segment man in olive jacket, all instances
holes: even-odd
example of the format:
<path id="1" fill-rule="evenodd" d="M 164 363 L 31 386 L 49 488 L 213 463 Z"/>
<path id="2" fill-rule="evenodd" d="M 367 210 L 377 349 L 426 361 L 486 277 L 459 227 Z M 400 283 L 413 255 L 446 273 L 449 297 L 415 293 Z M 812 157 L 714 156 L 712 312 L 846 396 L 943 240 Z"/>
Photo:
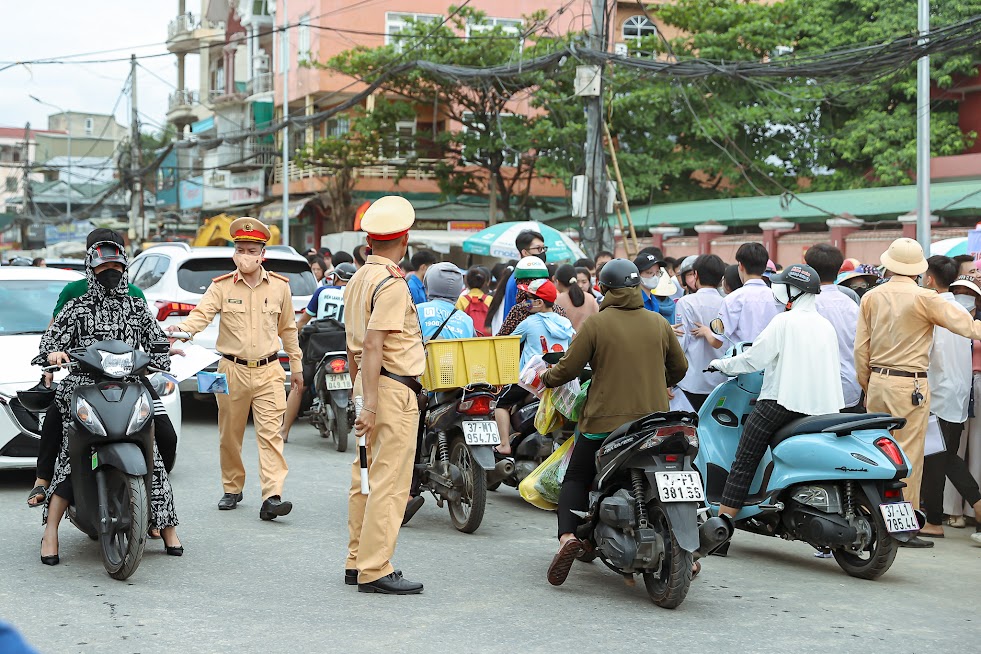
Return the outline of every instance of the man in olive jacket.
<path id="1" fill-rule="evenodd" d="M 646 311 L 639 286 L 640 278 L 636 266 L 625 259 L 614 259 L 603 266 L 599 282 L 604 295 L 599 313 L 587 318 L 561 361 L 542 375 L 547 388 L 561 386 L 579 375 L 588 363 L 593 373 L 579 423 L 580 433 L 564 478 L 557 511 L 560 548 L 549 569 L 548 579 L 554 586 L 563 583 L 582 546 L 575 534 L 580 519 L 572 512 L 587 510 L 588 488 L 595 475 L 595 454 L 609 433 L 624 424 L 650 414 L 669 410 L 668 388 L 678 383 L 686 375 L 688 364 L 678 339 L 665 319 L 659 313 Z"/>

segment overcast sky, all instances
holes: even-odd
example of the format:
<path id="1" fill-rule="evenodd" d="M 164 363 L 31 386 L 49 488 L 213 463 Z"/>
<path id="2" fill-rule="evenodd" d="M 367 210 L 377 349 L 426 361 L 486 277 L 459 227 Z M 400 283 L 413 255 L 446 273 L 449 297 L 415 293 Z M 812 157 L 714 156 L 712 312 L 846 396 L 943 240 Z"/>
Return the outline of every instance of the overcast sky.
<path id="1" fill-rule="evenodd" d="M 167 26 L 177 13 L 177 2 L 173 0 L 29 0 L 25 2 L 5 0 L 4 36 L 0 40 L 0 73 L 0 125 L 21 127 L 28 120 L 34 128 L 46 128 L 48 115 L 57 111 L 30 100 L 29 94 L 70 111 L 107 113 L 111 111 L 129 73 L 128 55 L 144 56 L 166 53 Z M 169 54 L 140 61 L 151 73 L 138 67 L 138 105 L 144 130 L 158 130 L 165 120 L 168 96 L 176 82 L 176 57 Z M 128 59 L 124 62 L 102 63 L 6 66 L 12 62 L 119 49 L 110 53 L 87 56 L 79 59 Z M 125 126 L 130 123 L 128 98 L 123 98 L 116 109 L 117 120 Z M 188 57 L 188 87 L 197 88 L 197 58 Z M 189 1 L 188 6 L 197 9 L 198 3 Z"/>

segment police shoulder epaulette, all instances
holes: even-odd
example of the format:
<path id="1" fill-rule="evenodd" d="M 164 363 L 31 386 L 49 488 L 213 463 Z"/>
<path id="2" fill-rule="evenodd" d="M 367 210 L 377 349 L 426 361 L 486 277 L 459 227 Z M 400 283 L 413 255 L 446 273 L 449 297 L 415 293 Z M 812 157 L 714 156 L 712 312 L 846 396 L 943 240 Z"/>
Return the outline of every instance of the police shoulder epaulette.
<path id="1" fill-rule="evenodd" d="M 272 277 L 288 283 L 289 279 L 286 277 L 282 275 L 275 272 L 269 271 L 268 273 L 270 277 Z"/>
<path id="2" fill-rule="evenodd" d="M 398 266 L 394 265 L 387 265 L 386 268 L 389 273 L 394 277 L 399 278 L 404 278 L 405 276 L 402 270 Z"/>
<path id="3" fill-rule="evenodd" d="M 217 282 L 226 279 L 230 278 L 236 273 L 232 272 L 214 278 L 213 277 L 212 282 Z"/>

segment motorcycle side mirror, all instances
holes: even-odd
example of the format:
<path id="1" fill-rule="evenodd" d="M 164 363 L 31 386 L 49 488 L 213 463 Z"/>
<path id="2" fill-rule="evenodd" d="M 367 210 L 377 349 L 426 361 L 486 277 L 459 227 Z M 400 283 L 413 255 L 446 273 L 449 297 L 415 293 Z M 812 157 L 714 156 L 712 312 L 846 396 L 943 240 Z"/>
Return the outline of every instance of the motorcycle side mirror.
<path id="1" fill-rule="evenodd" d="M 169 352 L 171 347 L 169 341 L 158 341 L 152 343 L 149 348 L 151 354 L 165 354 Z"/>
<path id="2" fill-rule="evenodd" d="M 724 334 L 724 324 L 721 318 L 714 318 L 709 324 L 710 330 L 715 334 L 720 336 Z"/>
<path id="3" fill-rule="evenodd" d="M 543 361 L 549 365 L 556 365 L 564 356 L 566 351 L 559 351 L 555 352 L 551 352 L 542 355 Z"/>

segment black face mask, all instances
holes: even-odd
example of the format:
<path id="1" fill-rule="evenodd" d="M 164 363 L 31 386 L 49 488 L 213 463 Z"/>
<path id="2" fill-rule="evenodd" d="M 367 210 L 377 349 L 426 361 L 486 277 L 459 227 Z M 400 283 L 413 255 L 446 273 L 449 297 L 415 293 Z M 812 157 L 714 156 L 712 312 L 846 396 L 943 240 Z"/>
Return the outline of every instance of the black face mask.
<path id="1" fill-rule="evenodd" d="M 122 271 L 110 268 L 103 271 L 95 275 L 97 280 L 102 286 L 108 290 L 113 290 L 118 286 L 123 276 L 123 272 Z"/>
<path id="2" fill-rule="evenodd" d="M 537 254 L 531 255 L 540 259 L 543 263 L 547 263 L 547 254 L 546 252 L 542 252 Z"/>

